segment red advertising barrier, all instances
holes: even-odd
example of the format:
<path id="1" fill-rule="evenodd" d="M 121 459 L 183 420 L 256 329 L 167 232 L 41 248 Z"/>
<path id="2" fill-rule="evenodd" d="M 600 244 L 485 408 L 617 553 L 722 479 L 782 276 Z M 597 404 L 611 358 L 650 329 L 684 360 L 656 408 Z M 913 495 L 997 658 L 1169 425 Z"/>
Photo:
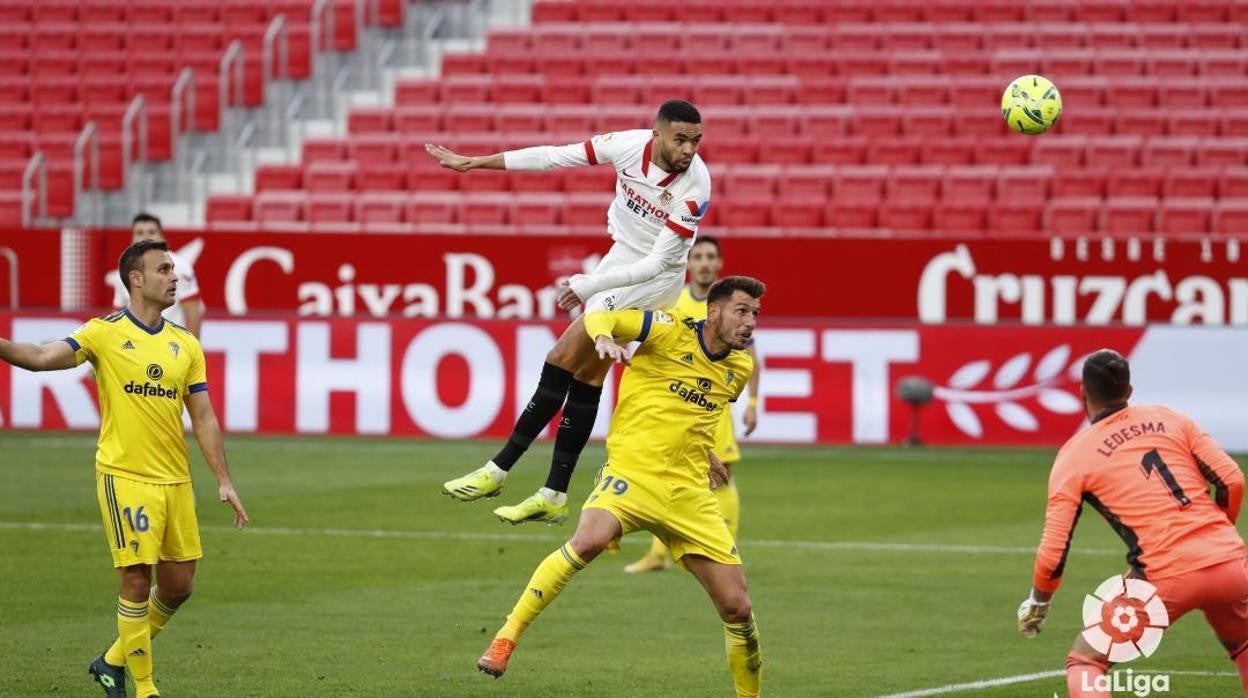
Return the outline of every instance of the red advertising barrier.
<path id="1" fill-rule="evenodd" d="M 1143 325 L 1147 323 L 1248 326 L 1248 266 L 1238 241 L 1040 240 L 931 240 L 924 238 L 724 237 L 725 273 L 748 273 L 769 282 L 769 316 L 936 322 L 964 320 L 989 325 L 1002 321 L 1036 325 Z M 607 235 L 380 235 L 376 233 L 248 233 L 203 231 L 169 234 L 172 247 L 194 266 L 210 316 L 246 316 L 263 310 L 313 317 L 470 318 L 488 320 L 561 320 L 554 303 L 559 279 L 590 269 L 611 245 Z M 19 308 L 106 308 L 113 299 L 109 281 L 131 236 L 125 231 L 0 231 L 0 307 L 12 307 L 12 286 L 20 287 Z"/>
<path id="2" fill-rule="evenodd" d="M 1155 240 L 931 239 L 758 236 L 723 238 L 726 272 L 754 275 L 768 282 L 767 313 L 772 316 L 938 322 L 960 319 L 985 324 L 1009 321 L 1030 325 L 1181 324 L 1248 325 L 1248 265 L 1236 240 Z M 169 234 L 173 248 L 194 265 L 211 316 L 246 315 L 259 311 L 293 312 L 305 317 L 557 319 L 555 285 L 564 277 L 590 269 L 612 244 L 608 236 L 327 234 L 196 232 Z M 51 273 L 41 259 L 49 250 L 41 248 L 26 262 L 32 232 L 0 233 L 0 249 L 21 245 L 22 307 L 105 308 L 113 296 L 105 283 L 130 237 L 124 230 L 101 233 L 77 247 L 62 250 L 64 274 Z M 89 281 L 88 293 L 77 303 L 58 304 L 61 276 Z"/>
<path id="3" fill-rule="evenodd" d="M 861 326 L 812 321 L 766 322 L 756 338 L 762 365 L 760 426 L 750 442 L 819 443 L 897 443 L 908 435 L 910 407 L 897 398 L 895 386 L 903 376 L 924 376 L 935 385 L 934 401 L 921 411 L 920 436 L 930 444 L 1060 444 L 1080 427 L 1084 418 L 1076 387 L 1081 357 L 1100 347 L 1115 347 L 1132 359 L 1137 399 L 1165 402 L 1194 416 L 1229 447 L 1248 448 L 1243 415 L 1248 413 L 1248 375 L 1237 363 L 1248 354 L 1248 330 L 1225 328 L 1057 328 L 924 325 Z M 227 431 L 239 433 L 392 435 L 443 438 L 505 437 L 536 383 L 538 371 L 561 326 L 557 323 L 283 318 L 208 320 L 203 329 L 211 395 Z M 97 427 L 98 416 L 88 371 L 32 374 L 0 363 L 0 426 L 27 429 Z M 0 336 L 39 342 L 66 336 L 82 317 L 0 314 Z M 615 392 L 609 383 L 595 434 L 604 436 Z"/>

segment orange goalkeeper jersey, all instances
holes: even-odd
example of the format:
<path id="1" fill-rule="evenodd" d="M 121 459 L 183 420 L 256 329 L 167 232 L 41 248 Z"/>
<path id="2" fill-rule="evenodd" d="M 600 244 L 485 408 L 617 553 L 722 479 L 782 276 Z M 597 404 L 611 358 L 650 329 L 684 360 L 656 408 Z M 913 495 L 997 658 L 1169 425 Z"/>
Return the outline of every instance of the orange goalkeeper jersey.
<path id="1" fill-rule="evenodd" d="M 1038 590 L 1051 593 L 1059 587 L 1074 530 L 1085 503 L 1099 512 L 1128 546 L 1127 561 L 1136 574 L 1145 578 L 1162 579 L 1245 557 L 1246 547 L 1235 526 L 1244 497 L 1245 477 L 1236 463 L 1191 419 L 1162 405 L 1128 406 L 1101 418 L 1068 441 L 1058 453 L 1050 475 L 1044 532 L 1034 565 L 1033 586 Z"/>

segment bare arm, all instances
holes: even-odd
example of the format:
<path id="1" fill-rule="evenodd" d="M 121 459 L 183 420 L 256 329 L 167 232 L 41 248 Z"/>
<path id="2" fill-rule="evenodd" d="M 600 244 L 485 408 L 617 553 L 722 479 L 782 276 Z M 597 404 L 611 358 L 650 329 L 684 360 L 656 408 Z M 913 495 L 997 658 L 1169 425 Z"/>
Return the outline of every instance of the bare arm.
<path id="1" fill-rule="evenodd" d="M 42 345 L 14 342 L 0 338 L 0 359 L 15 366 L 32 371 L 41 371 L 62 370 L 76 367 L 75 349 L 66 341 L 60 340 Z"/>
<path id="2" fill-rule="evenodd" d="M 425 144 L 426 151 L 432 156 L 437 159 L 443 168 L 449 169 L 459 172 L 465 172 L 476 169 L 506 170 L 503 153 L 498 153 L 490 155 L 473 157 L 460 155 L 444 147 L 433 144 Z"/>
<path id="3" fill-rule="evenodd" d="M 757 408 L 761 370 L 761 365 L 754 344 L 750 343 L 746 350 L 754 364 L 754 369 L 749 378 L 748 385 L 747 407 L 743 419 L 743 423 L 746 428 L 745 436 L 749 436 L 756 429 L 758 421 Z"/>
<path id="4" fill-rule="evenodd" d="M 219 487 L 218 492 L 221 501 L 230 504 L 235 514 L 234 525 L 240 529 L 250 522 L 242 503 L 233 486 L 226 458 L 223 439 L 215 412 L 211 404 L 207 391 L 191 393 L 186 400 L 186 405 L 191 418 L 194 434 L 206 461 L 217 480 Z"/>

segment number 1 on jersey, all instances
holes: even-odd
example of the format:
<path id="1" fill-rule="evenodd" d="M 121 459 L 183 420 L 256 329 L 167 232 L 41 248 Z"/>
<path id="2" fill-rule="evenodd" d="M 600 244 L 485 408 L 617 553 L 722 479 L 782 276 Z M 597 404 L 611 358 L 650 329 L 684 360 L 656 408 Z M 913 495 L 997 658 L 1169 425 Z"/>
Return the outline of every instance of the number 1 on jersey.
<path id="1" fill-rule="evenodd" d="M 1185 494 L 1168 467 L 1155 448 L 1144 454 L 1141 462 L 1146 478 L 1150 478 L 1154 470 L 1158 472 L 1172 495 L 1179 502 L 1181 509 L 1190 506 L 1191 500 Z"/>

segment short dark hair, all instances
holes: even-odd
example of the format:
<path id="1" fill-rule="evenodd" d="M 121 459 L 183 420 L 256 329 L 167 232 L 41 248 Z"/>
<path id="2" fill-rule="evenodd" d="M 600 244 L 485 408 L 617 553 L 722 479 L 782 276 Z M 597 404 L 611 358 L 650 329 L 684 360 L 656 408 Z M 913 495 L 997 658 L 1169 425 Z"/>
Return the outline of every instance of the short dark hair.
<path id="1" fill-rule="evenodd" d="M 764 283 L 754 278 L 745 276 L 728 276 L 715 282 L 708 291 L 707 300 L 708 305 L 731 298 L 735 291 L 742 291 L 755 299 L 761 299 L 767 290 Z"/>
<path id="2" fill-rule="evenodd" d="M 1084 362 L 1082 369 L 1082 381 L 1085 394 L 1095 403 L 1106 405 L 1126 401 L 1130 392 L 1130 368 L 1127 359 L 1113 349 L 1101 349 L 1088 356 Z"/>
<path id="3" fill-rule="evenodd" d="M 150 222 L 155 224 L 157 228 L 163 232 L 163 226 L 160 219 L 156 216 L 147 212 L 141 212 L 136 214 L 132 220 L 131 227 L 132 228 L 137 224 L 143 222 Z"/>
<path id="4" fill-rule="evenodd" d="M 660 106 L 655 122 L 662 123 L 669 123 L 678 122 L 696 124 L 701 124 L 701 115 L 697 108 L 689 102 L 682 100 L 669 100 Z"/>
<path id="5" fill-rule="evenodd" d="M 714 236 L 708 235 L 699 235 L 695 240 L 691 248 L 703 244 L 708 244 L 713 245 L 718 254 L 721 250 L 719 242 Z"/>
<path id="6" fill-rule="evenodd" d="M 129 273 L 136 270 L 142 271 L 142 260 L 148 251 L 156 250 L 168 252 L 169 248 L 167 242 L 147 239 L 136 242 L 127 247 L 121 256 L 118 266 L 118 272 L 124 288 L 128 291 L 130 290 Z"/>

